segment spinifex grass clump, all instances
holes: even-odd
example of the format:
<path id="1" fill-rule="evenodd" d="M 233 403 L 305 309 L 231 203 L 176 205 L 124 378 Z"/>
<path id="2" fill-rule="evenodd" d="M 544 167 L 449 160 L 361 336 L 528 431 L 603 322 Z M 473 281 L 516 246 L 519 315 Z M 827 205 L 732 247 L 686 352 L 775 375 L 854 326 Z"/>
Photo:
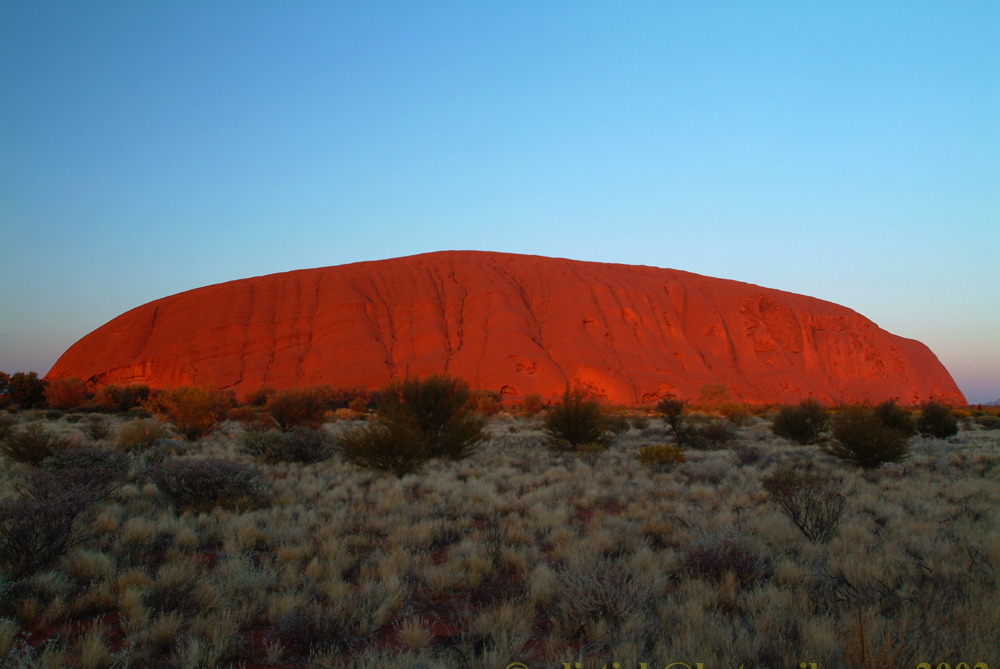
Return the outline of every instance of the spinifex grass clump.
<path id="1" fill-rule="evenodd" d="M 467 457 L 485 437 L 485 420 L 474 414 L 469 407 L 470 392 L 467 384 L 459 379 L 441 375 L 432 375 L 423 379 L 409 378 L 392 382 L 378 390 L 377 418 L 366 425 L 346 428 L 337 439 L 338 448 L 347 459 L 359 466 L 391 472 L 400 477 L 435 458 L 457 460 Z"/>
<path id="2" fill-rule="evenodd" d="M 830 425 L 830 413 L 815 399 L 809 398 L 801 402 L 796 406 L 783 406 L 772 424 L 772 430 L 775 435 L 785 438 L 803 445 L 818 443 L 823 440 L 823 434 Z"/>
<path id="3" fill-rule="evenodd" d="M 562 401 L 547 411 L 544 418 L 545 432 L 553 445 L 564 445 L 573 450 L 585 443 L 611 444 L 612 436 L 609 432 L 607 421 L 597 400 L 590 396 L 581 388 L 567 388 L 562 397 Z"/>
<path id="4" fill-rule="evenodd" d="M 138 419 L 126 421 L 118 430 L 115 441 L 120 449 L 127 451 L 144 451 L 149 448 L 158 440 L 171 438 L 172 434 L 166 425 L 157 419 Z"/>
<path id="5" fill-rule="evenodd" d="M 782 511 L 802 532 L 810 541 L 825 542 L 831 539 L 839 523 L 846 504 L 846 499 L 840 482 L 810 474 L 800 474 L 788 468 L 777 471 L 762 480 L 762 486 L 770 501 L 777 505 Z"/>
<path id="6" fill-rule="evenodd" d="M 680 464 L 686 462 L 686 457 L 680 447 L 667 444 L 649 445 L 642 447 L 636 457 L 639 463 L 657 473 L 667 473 Z"/>
<path id="7" fill-rule="evenodd" d="M 909 457 L 908 435 L 902 430 L 885 424 L 874 410 L 864 405 L 857 405 L 844 408 L 837 413 L 832 423 L 832 442 L 826 446 L 826 450 L 839 458 L 853 462 L 866 469 L 872 469 L 886 462 L 902 462 Z"/>
<path id="8" fill-rule="evenodd" d="M 917 429 L 921 435 L 939 438 L 943 439 L 958 433 L 958 421 L 951 413 L 947 406 L 934 402 L 930 402 L 922 406 L 920 418 L 917 423 Z"/>

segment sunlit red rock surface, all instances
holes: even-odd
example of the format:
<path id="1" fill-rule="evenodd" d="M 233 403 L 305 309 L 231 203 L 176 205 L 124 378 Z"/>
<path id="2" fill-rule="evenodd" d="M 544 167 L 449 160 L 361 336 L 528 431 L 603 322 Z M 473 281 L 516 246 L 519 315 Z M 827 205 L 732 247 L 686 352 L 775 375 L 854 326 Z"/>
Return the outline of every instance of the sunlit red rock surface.
<path id="1" fill-rule="evenodd" d="M 155 387 L 195 384 L 231 388 L 240 396 L 262 387 L 279 388 L 319 384 L 378 387 L 394 375 L 444 373 L 463 377 L 474 387 L 497 390 L 514 399 L 535 391 L 551 398 L 571 383 L 581 383 L 606 400 L 618 404 L 650 403 L 669 393 L 693 399 L 705 384 L 725 384 L 732 396 L 750 402 L 795 401 L 811 395 L 826 402 L 895 398 L 906 404 L 935 399 L 964 404 L 966 400 L 936 356 L 922 343 L 890 334 L 848 308 L 800 295 L 674 270 L 485 252 L 441 252 L 409 257 L 269 275 L 208 286 L 156 300 L 125 313 L 78 341 L 58 361 L 47 378 L 79 377 L 95 385 L 140 382 Z"/>

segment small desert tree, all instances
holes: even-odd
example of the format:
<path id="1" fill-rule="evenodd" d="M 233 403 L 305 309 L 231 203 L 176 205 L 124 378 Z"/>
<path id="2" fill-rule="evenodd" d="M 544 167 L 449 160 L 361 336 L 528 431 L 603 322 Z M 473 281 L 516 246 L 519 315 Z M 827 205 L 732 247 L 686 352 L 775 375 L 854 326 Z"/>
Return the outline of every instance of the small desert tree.
<path id="1" fill-rule="evenodd" d="M 851 461 L 866 469 L 871 469 L 887 462 L 901 462 L 909 457 L 908 435 L 900 429 L 884 424 L 878 414 L 868 406 L 856 405 L 843 408 L 837 413 L 832 422 L 832 443 L 827 446 L 826 450 L 839 458 Z"/>
<path id="2" fill-rule="evenodd" d="M 606 419 L 597 400 L 578 387 L 573 389 L 567 387 L 560 404 L 553 406 L 544 417 L 544 430 L 552 444 L 567 443 L 573 450 L 585 443 L 610 444 L 612 437 L 609 433 Z"/>
<path id="3" fill-rule="evenodd" d="M 958 421 L 951 413 L 949 408 L 941 403 L 930 402 L 922 406 L 920 418 L 917 423 L 917 429 L 921 435 L 934 437 L 943 439 L 958 433 Z"/>
<path id="4" fill-rule="evenodd" d="M 461 459 L 471 454 L 479 443 L 485 439 L 485 421 L 472 412 L 469 405 L 470 393 L 468 384 L 459 379 L 441 375 L 432 375 L 424 379 L 410 378 L 393 381 L 379 389 L 375 420 L 361 426 L 347 428 L 338 437 L 337 446 L 344 457 L 358 466 L 390 472 L 400 477 L 420 467 L 433 458 Z"/>
<path id="5" fill-rule="evenodd" d="M 788 518 L 811 542 L 826 542 L 832 537 L 846 506 L 846 498 L 839 482 L 809 474 L 801 474 L 789 469 L 781 469 L 762 480 L 762 487 L 766 492 L 770 501 L 777 505 Z"/>
<path id="6" fill-rule="evenodd" d="M 771 427 L 774 434 L 803 445 L 817 443 L 823 439 L 822 434 L 830 425 L 830 413 L 816 400 L 811 397 L 802 401 L 796 406 L 783 406 Z"/>

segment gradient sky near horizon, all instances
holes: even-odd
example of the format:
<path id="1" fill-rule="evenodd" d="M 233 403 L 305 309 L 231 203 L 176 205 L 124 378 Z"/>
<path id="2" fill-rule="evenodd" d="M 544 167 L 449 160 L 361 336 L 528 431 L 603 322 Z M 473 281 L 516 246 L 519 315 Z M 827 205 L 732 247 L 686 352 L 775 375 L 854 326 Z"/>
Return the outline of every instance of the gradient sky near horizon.
<path id="1" fill-rule="evenodd" d="M 894 334 L 921 340 L 936 353 L 972 404 L 1000 399 L 1000 4 L 993 2 L 715 3 L 49 2 L 0 3 L 0 371 L 47 371 L 70 344 L 125 311 L 168 294 L 249 276 L 452 249 L 476 249 L 673 268 L 806 294 L 850 307 Z"/>

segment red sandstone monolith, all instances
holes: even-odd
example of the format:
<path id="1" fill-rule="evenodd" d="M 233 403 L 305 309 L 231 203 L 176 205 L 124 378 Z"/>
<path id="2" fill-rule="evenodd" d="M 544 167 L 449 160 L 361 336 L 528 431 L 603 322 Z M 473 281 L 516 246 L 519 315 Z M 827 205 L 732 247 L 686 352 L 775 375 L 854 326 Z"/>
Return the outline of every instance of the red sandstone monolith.
<path id="1" fill-rule="evenodd" d="M 239 397 L 261 387 L 281 388 L 322 384 L 377 387 L 395 376 L 445 373 L 465 378 L 473 387 L 499 391 L 513 400 L 533 392 L 555 397 L 569 384 L 582 384 L 603 400 L 617 404 L 651 403 L 669 394 L 696 399 L 702 386 L 724 384 L 733 398 L 749 402 L 794 402 L 811 395 L 826 403 L 895 398 L 906 405 L 933 399 L 962 404 L 966 400 L 936 356 L 924 344 L 888 333 L 851 309 L 805 296 L 675 270 L 486 252 L 440 252 L 409 257 L 276 274 L 213 285 L 162 298 L 125 313 L 76 342 L 56 363 L 47 378 L 78 377 L 93 385 L 143 383 L 157 387 L 193 384 L 232 388 Z"/>

